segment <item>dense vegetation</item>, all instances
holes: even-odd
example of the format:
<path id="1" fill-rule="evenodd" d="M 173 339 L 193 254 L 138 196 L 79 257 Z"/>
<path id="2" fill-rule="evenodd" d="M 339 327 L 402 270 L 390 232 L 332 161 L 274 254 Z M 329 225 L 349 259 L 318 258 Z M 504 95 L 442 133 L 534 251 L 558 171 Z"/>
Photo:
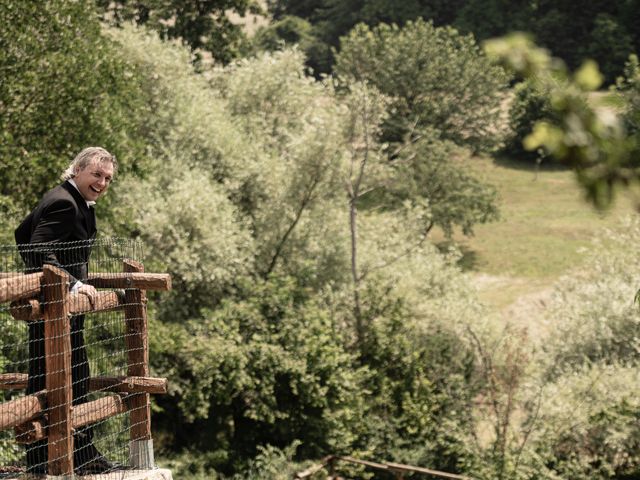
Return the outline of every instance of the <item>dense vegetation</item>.
<path id="1" fill-rule="evenodd" d="M 494 0 L 470 0 L 428 1 L 412 0 L 399 2 L 392 0 L 267 0 L 277 22 L 267 28 L 277 32 L 285 22 L 293 27 L 285 30 L 291 33 L 280 37 L 285 41 L 295 38 L 291 29 L 305 38 L 304 46 L 311 66 L 319 72 L 331 72 L 335 60 L 333 49 L 340 50 L 339 39 L 360 22 L 373 27 L 380 23 L 403 25 L 419 18 L 432 21 L 436 26 L 452 25 L 463 33 L 472 33 L 479 41 L 518 30 L 532 33 L 540 44 L 549 48 L 574 69 L 586 58 L 593 58 L 599 63 L 609 83 L 614 82 L 629 54 L 640 49 L 640 4 L 637 0 L 595 1 L 520 0 L 516 1 Z M 302 19 L 308 26 L 298 21 L 292 22 L 293 17 Z"/>
<path id="2" fill-rule="evenodd" d="M 607 240 L 612 247 L 595 252 L 581 275 L 562 282 L 544 320 L 549 329 L 538 339 L 518 327 L 493 323 L 458 266 L 459 252 L 435 248 L 432 231 L 473 233 L 473 227 L 499 218 L 497 191 L 472 174 L 473 153 L 494 153 L 514 135 L 525 135 L 519 123 L 506 138 L 497 113 L 510 77 L 486 57 L 473 38 L 445 25 L 479 22 L 476 1 L 454 10 L 454 2 L 431 2 L 431 8 L 378 2 L 273 2 L 277 28 L 292 13 L 312 22 L 310 31 L 298 20 L 288 20 L 310 47 L 258 52 L 233 62 L 235 36 L 207 37 L 224 20 L 214 16 L 210 24 L 186 21 L 197 13 L 178 10 L 179 2 L 103 2 L 50 0 L 37 6 L 28 2 L 0 3 L 0 186 L 1 242 L 11 244 L 13 227 L 50 186 L 73 154 L 87 144 L 102 144 L 117 155 L 123 169 L 99 208 L 101 234 L 134 237 L 145 242 L 147 269 L 172 273 L 174 291 L 152 301 L 151 356 L 153 375 L 170 377 L 171 393 L 154 401 L 155 442 L 160 462 L 173 467 L 176 478 L 285 478 L 296 469 L 331 452 L 402 462 L 484 478 L 515 479 L 620 479 L 640 476 L 638 398 L 638 314 L 631 301 L 640 279 L 635 269 L 637 222 Z M 626 110 L 624 139 L 638 130 L 638 59 L 630 59 L 616 89 Z M 615 1 L 592 14 L 614 38 L 624 32 L 637 49 L 637 26 Z M 343 34 L 333 76 L 319 80 L 310 75 L 304 63 L 314 55 Z M 572 112 L 544 102 L 546 85 L 536 85 L 540 111 L 521 114 L 525 125 L 548 113 L 549 122 L 561 122 Z M 210 68 L 194 60 L 194 52 L 172 39 L 179 36 L 193 48 L 218 49 L 222 63 Z M 574 13 L 556 2 L 556 9 L 531 25 L 554 32 L 553 24 Z M 511 23 L 496 5 L 491 24 L 466 28 L 490 36 Z M 201 15 L 249 8 L 249 2 L 208 2 Z M 15 458 L 11 445 L 0 443 L 1 458 Z M 350 478 L 371 478 L 356 468 L 347 473 Z M 611 71 L 622 71 L 627 50 Z M 176 16 L 175 29 L 168 29 L 166 20 Z M 113 25 L 100 24 L 100 14 Z"/>

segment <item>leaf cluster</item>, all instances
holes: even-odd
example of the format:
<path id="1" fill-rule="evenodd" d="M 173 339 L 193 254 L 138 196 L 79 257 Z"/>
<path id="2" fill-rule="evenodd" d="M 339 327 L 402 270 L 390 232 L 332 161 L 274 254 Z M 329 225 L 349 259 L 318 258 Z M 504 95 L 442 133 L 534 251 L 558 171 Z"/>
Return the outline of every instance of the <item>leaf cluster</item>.
<path id="1" fill-rule="evenodd" d="M 391 98 L 390 115 L 385 125 L 384 140 L 397 142 L 424 129 L 440 131 L 442 138 L 478 150 L 490 150 L 499 143 L 498 112 L 508 77 L 501 68 L 491 64 L 481 51 L 471 36 L 462 36 L 452 27 L 436 27 L 430 22 L 418 20 L 402 26 L 382 24 L 373 28 L 360 24 L 341 40 L 340 52 L 336 57 L 335 73 L 341 77 L 369 83 Z"/>
<path id="2" fill-rule="evenodd" d="M 94 0 L 104 20 L 120 27 L 127 22 L 134 22 L 138 25 L 143 25 L 155 31 L 164 39 L 178 39 L 190 47 L 192 51 L 203 51 L 212 56 L 215 60 L 226 64 L 238 57 L 245 48 L 246 37 L 240 26 L 232 22 L 228 15 L 229 11 L 242 16 L 250 12 L 255 13 L 260 11 L 258 4 L 251 0 L 211 0 L 200 2 L 187 2 L 175 0 L 152 0 L 132 2 L 125 0 L 114 1 L 104 0 Z"/>

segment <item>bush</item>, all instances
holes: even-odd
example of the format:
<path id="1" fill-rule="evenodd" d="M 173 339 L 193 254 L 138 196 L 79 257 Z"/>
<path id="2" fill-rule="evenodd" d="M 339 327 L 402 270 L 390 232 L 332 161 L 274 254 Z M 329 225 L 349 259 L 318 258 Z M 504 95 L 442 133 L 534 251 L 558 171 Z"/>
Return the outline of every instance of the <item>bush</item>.
<path id="1" fill-rule="evenodd" d="M 553 113 L 547 92 L 542 91 L 540 87 L 529 81 L 525 81 L 516 85 L 512 102 L 509 111 L 509 122 L 510 132 L 506 139 L 503 152 L 516 159 L 530 161 L 534 161 L 538 163 L 551 159 L 550 155 L 541 149 L 534 151 L 526 150 L 523 145 L 523 139 L 533 131 L 534 124 L 539 121 L 552 119 Z"/>
<path id="2" fill-rule="evenodd" d="M 344 349 L 339 327 L 327 309 L 320 306 L 291 278 L 274 278 L 263 282 L 247 281 L 239 298 L 226 300 L 219 309 L 203 312 L 203 319 L 193 320 L 184 326 L 158 327 L 152 361 L 156 370 L 173 379 L 170 396 L 157 402 L 166 411 L 160 422 L 175 436 L 172 443 L 206 451 L 218 451 L 216 469 L 228 473 L 238 469 L 258 453 L 258 447 L 269 445 L 283 449 L 298 439 L 302 441 L 297 454 L 303 458 L 317 458 L 328 452 L 346 452 L 353 443 L 364 412 L 363 382 L 367 377 L 367 370 L 357 367 L 355 357 Z"/>
<path id="3" fill-rule="evenodd" d="M 626 64 L 623 77 L 618 78 L 615 90 L 623 97 L 627 107 L 625 114 L 626 124 L 630 134 L 640 135 L 640 63 L 636 54 L 630 56 Z"/>
<path id="4" fill-rule="evenodd" d="M 548 312 L 546 321 L 552 326 L 552 333 L 545 348 L 550 359 L 548 372 L 555 375 L 564 371 L 570 371 L 594 363 L 615 364 L 640 364 L 640 313 L 632 301 L 640 283 L 640 274 L 635 267 L 635 259 L 640 252 L 634 247 L 636 235 L 640 234 L 640 221 L 629 218 L 622 233 L 607 232 L 594 250 L 590 253 L 584 274 L 564 278 L 557 288 Z"/>

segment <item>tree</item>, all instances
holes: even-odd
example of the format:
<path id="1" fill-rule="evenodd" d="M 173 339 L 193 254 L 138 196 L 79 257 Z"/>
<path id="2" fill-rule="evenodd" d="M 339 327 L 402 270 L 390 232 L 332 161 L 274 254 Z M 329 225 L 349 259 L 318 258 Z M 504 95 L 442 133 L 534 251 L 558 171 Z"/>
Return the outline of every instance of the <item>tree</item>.
<path id="1" fill-rule="evenodd" d="M 534 10 L 534 2 L 527 0 L 471 0 L 464 2 L 456 13 L 455 18 L 450 23 L 462 32 L 473 34 L 477 41 L 480 41 L 500 35 L 510 31 L 521 31 L 536 27 L 530 23 Z"/>
<path id="2" fill-rule="evenodd" d="M 277 20 L 287 15 L 299 16 L 311 23 L 314 40 L 308 43 L 304 50 L 308 60 L 308 65 L 318 74 L 331 72 L 335 61 L 332 49 L 339 47 L 339 38 L 347 34 L 357 23 L 364 23 L 372 27 L 382 23 L 394 23 L 402 26 L 408 21 L 424 18 L 432 21 L 439 26 L 453 23 L 459 9 L 466 3 L 460 0 L 450 1 L 441 0 L 425 2 L 414 0 L 399 2 L 391 0 L 308 0 L 303 2 L 287 0 L 269 0 L 269 9 Z"/>
<path id="3" fill-rule="evenodd" d="M 420 20 L 407 23 L 403 28 L 393 25 L 380 25 L 372 29 L 365 25 L 359 25 L 342 39 L 340 52 L 337 57 L 335 71 L 340 76 L 368 82 L 393 99 L 383 137 L 387 141 L 400 141 L 406 136 L 410 137 L 425 127 L 440 131 L 443 139 L 448 139 L 476 150 L 485 150 L 497 147 L 501 138 L 497 127 L 499 110 L 508 78 L 500 67 L 493 66 L 481 52 L 471 36 L 461 36 L 451 27 L 439 28 L 428 22 Z"/>
<path id="4" fill-rule="evenodd" d="M 572 68 L 576 68 L 587 57 L 593 57 L 600 63 L 610 84 L 621 72 L 625 57 L 634 51 L 638 51 L 640 44 L 639 13 L 638 0 L 592 1 L 581 0 L 573 1 L 526 0 L 510 1 L 505 0 L 431 1 L 409 0 L 401 2 L 390 0 L 360 0 L 348 1 L 326 0 L 310 0 L 302 2 L 287 0 L 271 0 L 268 5 L 275 18 L 279 19 L 286 15 L 300 16 L 312 25 L 314 39 L 313 48 L 304 49 L 309 58 L 309 65 L 323 73 L 330 72 L 334 64 L 331 48 L 339 49 L 339 37 L 346 35 L 357 23 L 364 23 L 372 28 L 382 23 L 403 25 L 408 22 L 420 19 L 431 21 L 437 26 L 453 25 L 464 33 L 473 34 L 478 41 L 516 31 L 530 31 L 541 44 L 553 49 Z"/>
<path id="5" fill-rule="evenodd" d="M 386 114 L 386 98 L 374 88 L 369 88 L 366 84 L 355 83 L 350 86 L 349 93 L 345 100 L 349 114 L 346 130 L 346 139 L 349 150 L 344 175 L 344 181 L 348 202 L 348 213 L 350 236 L 350 264 L 353 299 L 353 307 L 357 345 L 361 347 L 364 342 L 367 327 L 364 323 L 360 296 L 364 281 L 369 272 L 367 266 L 363 265 L 360 257 L 361 239 L 362 234 L 359 230 L 359 224 L 363 221 L 358 218 L 363 197 L 380 187 L 389 175 L 389 168 L 377 139 L 380 134 L 382 122 Z"/>
<path id="6" fill-rule="evenodd" d="M 494 187 L 482 182 L 471 173 L 467 167 L 467 163 L 472 161 L 467 150 L 463 149 L 448 141 L 439 140 L 437 132 L 425 131 L 419 139 L 412 143 L 398 148 L 399 152 L 391 162 L 391 167 L 394 173 L 389 190 L 391 205 L 409 201 L 414 202 L 423 201 L 428 207 L 429 217 L 422 227 L 427 235 L 435 225 L 441 228 L 447 237 L 451 237 L 455 228 L 459 228 L 464 235 L 473 235 L 473 229 L 475 225 L 487 223 L 498 219 L 497 193 Z"/>
<path id="7" fill-rule="evenodd" d="M 206 50 L 217 60 L 223 63 L 227 63 L 238 56 L 243 47 L 245 36 L 240 27 L 231 22 L 226 13 L 230 11 L 243 16 L 248 12 L 256 13 L 260 10 L 254 0 L 218 0 L 196 1 L 168 0 L 155 0 L 139 1 L 130 3 L 126 0 L 111 1 L 107 0 L 96 0 L 96 4 L 102 10 L 104 18 L 119 26 L 125 21 L 133 21 L 139 25 L 145 25 L 156 31 L 165 39 L 181 39 L 193 50 Z"/>
<path id="8" fill-rule="evenodd" d="M 285 45 L 292 46 L 298 44 L 301 50 L 306 51 L 311 48 L 311 44 L 314 40 L 311 31 L 311 25 L 305 20 L 299 17 L 293 16 L 285 16 L 265 27 L 260 28 L 256 33 L 251 43 L 259 50 L 273 51 L 282 49 Z"/>
<path id="9" fill-rule="evenodd" d="M 342 113 L 333 96 L 331 87 L 317 82 L 305 73 L 304 59 L 299 51 L 287 49 L 281 52 L 266 53 L 250 60 L 238 62 L 218 71 L 212 81 L 227 103 L 230 114 L 242 129 L 242 135 L 249 140 L 252 150 L 243 167 L 246 172 L 241 191 L 235 200 L 249 217 L 257 244 L 257 270 L 265 278 L 278 270 L 296 277 L 304 271 L 311 273 L 308 280 L 315 276 L 320 285 L 329 276 L 334 278 L 342 263 L 343 251 L 337 244 L 341 235 L 337 234 L 318 244 L 316 236 L 321 231 L 336 231 L 336 220 L 332 214 L 336 203 L 338 174 L 344 147 L 342 135 Z"/>
<path id="10" fill-rule="evenodd" d="M 0 32 L 0 151 L 0 197 L 0 205 L 11 203 L 21 212 L 27 211 L 45 191 L 55 185 L 61 172 L 79 151 L 88 145 L 103 145 L 119 157 L 122 173 L 141 167 L 134 159 L 139 158 L 142 146 L 131 138 L 140 127 L 137 116 L 143 98 L 137 73 L 115 50 L 110 41 L 101 35 L 100 24 L 89 1 L 53 0 L 46 2 L 1 2 L 0 7 L 0 21 L 3 26 Z"/>
<path id="11" fill-rule="evenodd" d="M 560 1 L 542 0 L 534 7 L 532 27 L 526 29 L 535 34 L 537 42 L 546 48 L 553 49 L 554 54 L 562 58 L 571 69 L 576 69 L 587 58 L 593 58 L 604 66 L 607 73 L 613 72 L 608 81 L 614 81 L 616 75 L 620 73 L 625 59 L 633 50 L 629 50 L 629 35 L 623 25 L 627 22 L 623 13 L 626 1 L 615 1 L 611 2 L 602 0 L 574 2 L 564 0 Z M 635 36 L 639 34 L 637 25 L 629 31 L 635 31 Z M 510 33 L 504 30 L 501 35 Z"/>
<path id="12" fill-rule="evenodd" d="M 151 358 L 155 368 L 174 378 L 172 395 L 157 402 L 166 413 L 159 420 L 173 438 L 175 447 L 187 445 L 193 450 L 209 452 L 209 467 L 227 473 L 237 469 L 266 445 L 283 448 L 298 440 L 303 441 L 298 451 L 303 458 L 318 457 L 328 451 L 348 451 L 358 437 L 365 410 L 364 385 L 370 373 L 364 368 L 355 366 L 356 358 L 344 348 L 337 317 L 312 297 L 313 292 L 290 278 L 273 275 L 268 281 L 248 280 L 240 285 L 240 293 L 234 298 L 228 298 L 217 309 L 205 311 L 203 318 L 162 329 Z"/>
<path id="13" fill-rule="evenodd" d="M 581 51 L 583 58 L 591 58 L 597 62 L 607 84 L 613 84 L 621 72 L 623 66 L 628 57 L 634 50 L 632 37 L 625 28 L 614 16 L 604 13 L 600 13 L 594 18 L 592 31 Z"/>

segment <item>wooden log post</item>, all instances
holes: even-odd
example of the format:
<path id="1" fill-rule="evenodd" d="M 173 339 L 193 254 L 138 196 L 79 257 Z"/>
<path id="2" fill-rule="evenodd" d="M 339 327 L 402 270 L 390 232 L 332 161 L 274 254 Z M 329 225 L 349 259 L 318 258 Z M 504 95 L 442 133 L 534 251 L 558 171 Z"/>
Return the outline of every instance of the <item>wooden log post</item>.
<path id="1" fill-rule="evenodd" d="M 45 304 L 44 309 L 44 324 L 47 402 L 49 419 L 48 424 L 48 471 L 50 475 L 63 476 L 73 476 L 73 447 L 71 414 L 72 404 L 72 388 L 71 353 L 69 312 L 68 298 L 69 294 L 69 278 L 67 273 L 61 269 L 50 265 L 45 265 L 43 269 L 44 277 L 43 283 Z"/>
<path id="2" fill-rule="evenodd" d="M 128 376 L 149 377 L 148 332 L 146 302 L 146 294 L 144 290 L 128 288 L 125 292 L 125 307 L 126 343 L 128 355 Z M 148 469 L 155 467 L 150 422 L 150 401 L 148 393 L 139 393 L 131 396 L 129 401 L 130 411 L 130 465 L 135 468 Z M 131 260 L 124 260 L 124 269 L 125 273 L 141 273 L 145 271 L 142 263 Z"/>

